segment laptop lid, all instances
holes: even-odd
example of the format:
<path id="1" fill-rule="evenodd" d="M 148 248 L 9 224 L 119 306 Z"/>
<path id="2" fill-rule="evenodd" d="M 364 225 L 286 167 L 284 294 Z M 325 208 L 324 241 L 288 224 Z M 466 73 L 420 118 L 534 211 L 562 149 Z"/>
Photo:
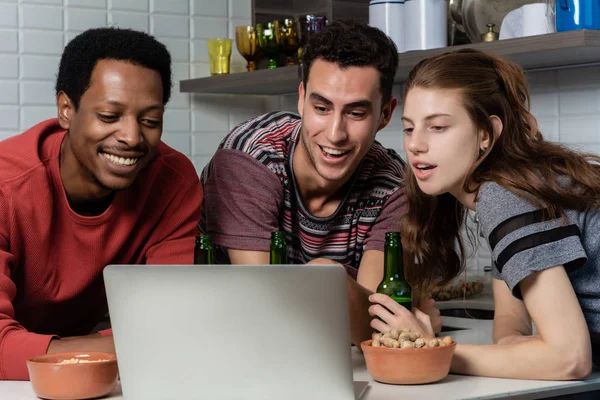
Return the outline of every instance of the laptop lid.
<path id="1" fill-rule="evenodd" d="M 352 379 L 346 274 L 342 267 L 329 265 L 233 265 L 190 266 L 111 265 L 104 269 L 105 284 L 119 367 L 124 398 L 133 400 L 172 399 L 317 400 L 351 400 L 355 398 Z"/>

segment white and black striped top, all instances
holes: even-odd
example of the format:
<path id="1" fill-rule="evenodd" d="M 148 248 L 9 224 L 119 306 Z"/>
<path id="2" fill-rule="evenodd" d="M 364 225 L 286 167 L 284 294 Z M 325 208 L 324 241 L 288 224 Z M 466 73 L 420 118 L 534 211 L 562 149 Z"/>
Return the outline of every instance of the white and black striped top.
<path id="1" fill-rule="evenodd" d="M 530 202 L 496 183 L 489 182 L 483 185 L 479 191 L 476 210 L 482 234 L 488 241 L 492 254 L 494 266 L 494 277 L 505 282 L 517 298 L 522 299 L 519 284 L 523 279 L 535 272 L 561 265 L 565 267 L 586 319 L 590 332 L 600 334 L 600 211 L 595 209 L 584 212 L 566 210 L 566 222 L 561 218 L 549 218 L 546 210 L 535 206 Z"/>

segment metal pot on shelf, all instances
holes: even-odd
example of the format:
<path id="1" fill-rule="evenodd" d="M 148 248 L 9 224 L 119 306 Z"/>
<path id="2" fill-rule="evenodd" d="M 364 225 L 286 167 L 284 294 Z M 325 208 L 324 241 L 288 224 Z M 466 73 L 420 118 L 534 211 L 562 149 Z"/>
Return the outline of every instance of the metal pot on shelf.
<path id="1" fill-rule="evenodd" d="M 540 3 L 547 3 L 554 2 L 554 0 L 448 0 L 450 24 L 455 24 L 455 33 L 463 29 L 471 43 L 482 42 L 482 36 L 489 31 L 488 24 L 493 24 L 497 27 L 500 27 L 504 18 L 509 12 L 527 4 Z"/>

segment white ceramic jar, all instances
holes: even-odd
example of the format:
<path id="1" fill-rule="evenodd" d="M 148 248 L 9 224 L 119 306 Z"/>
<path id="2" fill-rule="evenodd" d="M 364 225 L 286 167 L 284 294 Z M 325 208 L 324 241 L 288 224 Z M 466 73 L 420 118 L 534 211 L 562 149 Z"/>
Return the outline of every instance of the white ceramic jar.
<path id="1" fill-rule="evenodd" d="M 405 0 L 404 5 L 404 47 L 405 51 L 421 50 L 444 47 L 447 47 L 447 4 L 446 0 Z"/>
<path id="2" fill-rule="evenodd" d="M 396 45 L 399 53 L 405 51 L 405 4 L 405 0 L 371 0 L 369 6 L 369 25 L 378 28 L 388 35 L 392 39 Z"/>

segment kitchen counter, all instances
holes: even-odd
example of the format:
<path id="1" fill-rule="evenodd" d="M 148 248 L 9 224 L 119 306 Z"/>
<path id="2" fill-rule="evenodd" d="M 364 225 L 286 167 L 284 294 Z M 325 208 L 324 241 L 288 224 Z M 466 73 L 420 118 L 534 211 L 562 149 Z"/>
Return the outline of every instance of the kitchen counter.
<path id="1" fill-rule="evenodd" d="M 454 283 L 462 279 L 463 280 L 470 281 L 481 280 L 484 284 L 483 290 L 478 294 L 465 299 L 456 299 L 444 301 L 437 301 L 436 304 L 439 310 L 460 308 L 486 310 L 494 310 L 493 294 L 492 287 L 492 272 L 485 272 L 472 273 L 472 272 L 467 275 L 466 279 L 462 275 L 453 280 Z"/>
<path id="2" fill-rule="evenodd" d="M 390 385 L 374 382 L 369 375 L 363 358 L 354 347 L 352 353 L 354 376 L 355 381 L 369 381 L 369 384 L 361 400 L 416 399 L 424 400 L 455 399 L 536 399 L 568 395 L 570 399 L 573 394 L 594 391 L 600 391 L 600 371 L 596 371 L 584 381 L 572 381 L 568 382 L 503 379 L 465 376 L 451 374 L 440 382 L 432 384 L 410 386 Z M 442 317 L 443 325 L 455 328 L 462 328 L 448 333 L 459 343 L 471 343 L 482 344 L 491 343 L 492 321 L 488 320 L 475 320 L 462 318 Z M 5 381 L 0 381 L 0 398 L 11 400 L 32 400 L 37 399 L 32 390 L 29 382 Z M 114 394 L 106 399 L 122 399 L 119 386 Z"/>
<path id="3" fill-rule="evenodd" d="M 436 306 L 441 310 L 447 309 L 464 308 L 469 309 L 490 310 L 494 310 L 493 294 L 489 293 L 483 292 L 476 295 L 470 297 L 466 299 L 458 299 L 443 301 L 437 301 Z"/>

